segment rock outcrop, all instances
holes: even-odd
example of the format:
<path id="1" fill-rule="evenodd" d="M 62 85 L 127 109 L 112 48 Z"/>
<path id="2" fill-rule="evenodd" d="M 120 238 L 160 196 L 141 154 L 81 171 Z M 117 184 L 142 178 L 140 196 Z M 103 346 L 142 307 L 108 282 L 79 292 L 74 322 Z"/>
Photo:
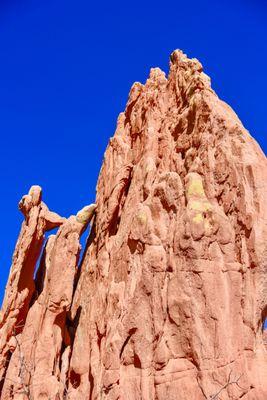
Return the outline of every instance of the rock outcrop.
<path id="1" fill-rule="evenodd" d="M 125 112 L 119 115 L 116 133 L 108 145 L 97 185 L 96 204 L 84 208 L 75 216 L 64 219 L 49 211 L 42 201 L 40 187 L 33 187 L 20 204 L 25 218 L 15 251 L 0 320 L 0 357 L 1 400 L 86 400 L 161 400 L 222 399 L 265 400 L 267 396 L 267 365 L 266 336 L 262 331 L 267 312 L 267 207 L 266 196 L 267 164 L 264 154 L 245 129 L 232 109 L 218 98 L 211 88 L 209 78 L 203 73 L 201 64 L 195 59 L 189 60 L 180 50 L 171 54 L 169 78 L 159 69 L 152 69 L 145 85 L 136 82 L 131 90 Z M 79 262 L 80 237 L 91 220 L 91 228 L 83 256 Z M 45 232 L 59 226 L 57 233 L 49 237 L 43 247 Z"/>

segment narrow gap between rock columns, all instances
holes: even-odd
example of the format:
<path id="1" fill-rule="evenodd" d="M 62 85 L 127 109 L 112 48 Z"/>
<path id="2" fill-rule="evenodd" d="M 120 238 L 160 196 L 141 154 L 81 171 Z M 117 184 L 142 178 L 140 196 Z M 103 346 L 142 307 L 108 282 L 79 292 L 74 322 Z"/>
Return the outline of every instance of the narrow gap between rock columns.
<path id="1" fill-rule="evenodd" d="M 267 349 L 267 317 L 266 315 L 264 319 L 263 317 L 262 333 L 263 337 L 263 344 L 265 345 L 266 351 Z"/>
<path id="2" fill-rule="evenodd" d="M 262 334 L 263 342 L 267 350 L 267 306 L 266 304 L 262 311 L 262 317 L 261 315 L 262 323 Z"/>
<path id="3" fill-rule="evenodd" d="M 267 313 L 263 314 L 262 321 L 262 330 L 264 330 L 262 331 L 267 330 L 267 315 L 266 314 Z"/>
<path id="4" fill-rule="evenodd" d="M 85 257 L 86 255 L 87 250 L 92 242 L 95 236 L 95 217 L 93 217 L 93 218 L 88 224 L 88 225 L 82 234 L 80 238 L 81 250 L 79 255 L 78 266 L 78 270 L 80 271 L 82 265 Z"/>
<path id="5" fill-rule="evenodd" d="M 45 236 L 40 254 L 36 262 L 36 263 L 34 271 L 33 279 L 36 280 L 36 276 L 40 268 L 41 260 L 43 256 L 44 252 L 49 236 L 54 235 L 56 235 L 59 228 L 60 227 L 57 227 L 53 229 L 45 232 Z"/>
<path id="6" fill-rule="evenodd" d="M 83 259 L 85 255 L 87 247 L 88 247 L 88 243 L 90 236 L 91 230 L 91 226 L 89 222 L 88 226 L 82 234 L 80 238 L 80 242 L 81 248 L 77 265 L 79 269 L 80 269 L 82 262 Z"/>
<path id="7" fill-rule="evenodd" d="M 87 252 L 87 250 L 91 243 L 94 237 L 94 231 L 95 233 L 94 226 L 94 220 L 95 222 L 94 218 L 88 225 L 80 237 L 80 241 L 81 249 L 79 255 L 79 257 L 77 263 L 77 273 L 74 281 L 73 292 L 73 297 L 75 292 L 80 276 L 81 270 L 81 268 L 83 263 Z"/>

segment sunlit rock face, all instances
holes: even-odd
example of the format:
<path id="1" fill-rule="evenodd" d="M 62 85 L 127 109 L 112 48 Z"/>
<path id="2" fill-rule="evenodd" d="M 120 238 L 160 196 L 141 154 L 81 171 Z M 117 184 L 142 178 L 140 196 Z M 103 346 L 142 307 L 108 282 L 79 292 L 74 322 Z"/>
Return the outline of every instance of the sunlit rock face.
<path id="1" fill-rule="evenodd" d="M 262 327 L 267 313 L 267 226 L 267 204 L 266 197 L 267 165 L 265 156 L 229 106 L 220 100 L 211 88 L 209 78 L 203 73 L 201 64 L 195 59 L 190 60 L 179 50 L 171 55 L 168 79 L 160 69 L 152 69 L 145 85 L 136 82 L 131 89 L 125 112 L 119 115 L 116 131 L 107 148 L 97 186 L 96 205 L 87 206 L 74 216 L 64 219 L 49 211 L 42 202 L 36 188 L 25 197 L 21 206 L 25 219 L 15 252 L 0 321 L 1 400 L 64 400 L 166 400 L 219 399 L 267 400 L 267 355 Z M 91 230 L 79 268 L 80 237 L 91 220 Z M 44 232 L 59 225 L 58 233 L 50 236 L 43 249 Z M 35 264 L 42 251 L 40 266 L 34 279 Z"/>

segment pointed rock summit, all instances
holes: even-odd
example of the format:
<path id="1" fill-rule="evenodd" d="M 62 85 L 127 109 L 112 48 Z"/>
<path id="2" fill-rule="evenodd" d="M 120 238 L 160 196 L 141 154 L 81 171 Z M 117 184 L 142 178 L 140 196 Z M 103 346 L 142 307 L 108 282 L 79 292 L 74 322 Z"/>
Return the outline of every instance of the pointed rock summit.
<path id="1" fill-rule="evenodd" d="M 116 131 L 107 148 L 97 185 L 96 205 L 86 206 L 76 215 L 65 219 L 50 211 L 41 200 L 41 189 L 35 185 L 19 204 L 25 217 L 15 251 L 0 318 L 0 400 L 206 400 L 267 400 L 267 365 L 266 336 L 263 326 L 267 313 L 267 207 L 266 196 L 267 166 L 266 157 L 229 106 L 219 99 L 210 86 L 210 78 L 203 73 L 201 64 L 177 50 L 172 53 L 168 78 L 159 68 L 152 69 L 146 84 L 136 83 L 132 86 L 125 112 L 119 115 Z M 79 262 L 80 236 L 91 220 L 91 227 L 83 257 Z M 45 232 L 56 227 L 58 231 L 44 243 Z"/>

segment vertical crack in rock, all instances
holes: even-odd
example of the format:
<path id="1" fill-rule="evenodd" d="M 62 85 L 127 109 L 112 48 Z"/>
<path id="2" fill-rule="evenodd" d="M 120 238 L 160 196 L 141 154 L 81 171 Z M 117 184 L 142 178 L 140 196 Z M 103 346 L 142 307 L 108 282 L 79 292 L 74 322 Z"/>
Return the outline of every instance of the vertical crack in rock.
<path id="1" fill-rule="evenodd" d="M 1 316 L 0 356 L 3 381 L 1 400 L 17 399 L 84 400 L 112 400 L 119 399 L 138 400 L 245 399 L 265 400 L 267 391 L 267 368 L 266 335 L 263 331 L 263 322 L 266 318 L 267 292 L 266 263 L 267 255 L 266 238 L 267 205 L 266 198 L 267 164 L 265 156 L 230 107 L 218 98 L 211 88 L 209 78 L 203 73 L 201 64 L 195 59 L 189 59 L 178 49 L 171 56 L 168 78 L 159 68 L 152 69 L 146 84 L 135 83 L 131 89 L 125 112 L 119 115 L 116 131 L 107 148 L 97 184 L 97 214 L 94 205 L 67 219 L 52 218 L 59 228 L 57 234 L 50 236 L 45 246 L 35 281 L 33 277 L 34 267 L 42 248 L 44 233 L 51 225 L 51 214 L 40 200 L 40 194 L 36 188 L 27 196 L 22 204 L 25 219 L 15 252 Z M 89 239 L 78 270 L 79 237 L 94 213 L 94 218 Z M 21 319 L 24 324 L 17 330 L 16 325 Z"/>

